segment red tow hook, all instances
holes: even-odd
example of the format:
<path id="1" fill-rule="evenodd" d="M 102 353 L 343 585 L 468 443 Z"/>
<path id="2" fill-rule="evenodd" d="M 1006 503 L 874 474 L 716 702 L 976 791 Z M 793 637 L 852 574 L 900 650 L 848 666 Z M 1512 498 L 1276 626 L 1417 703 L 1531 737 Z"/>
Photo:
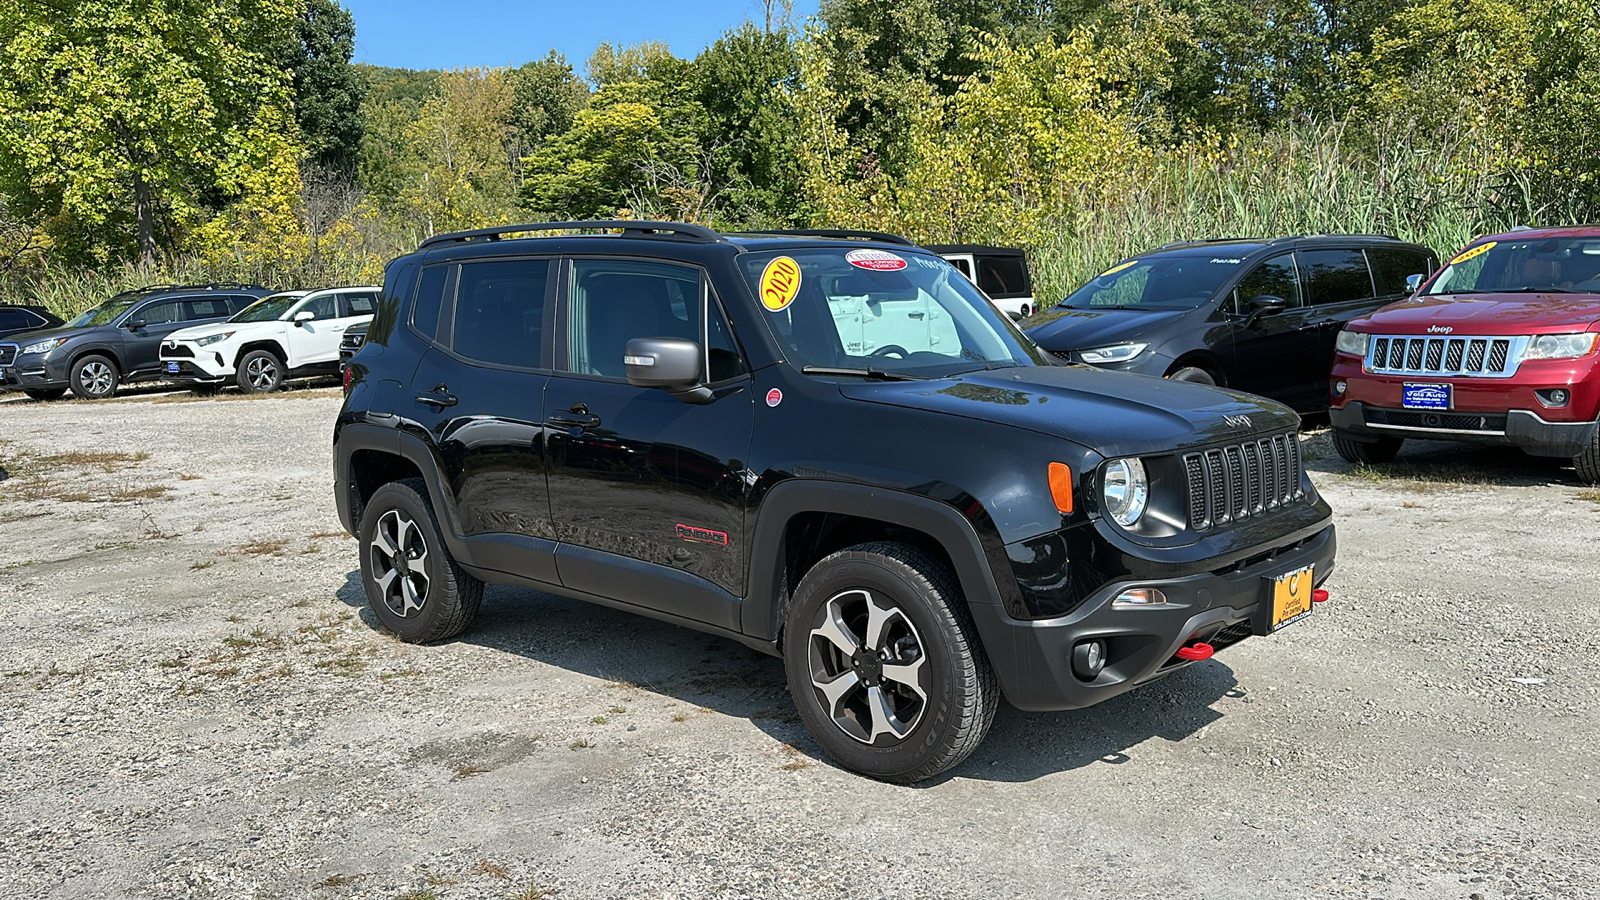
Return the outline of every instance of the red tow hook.
<path id="1" fill-rule="evenodd" d="M 1312 599 L 1314 603 L 1325 603 L 1330 599 L 1330 595 L 1327 590 L 1318 588 L 1313 591 Z"/>
<path id="2" fill-rule="evenodd" d="M 1188 646 L 1180 647 L 1176 652 L 1176 656 L 1184 660 L 1197 661 L 1209 659 L 1214 655 L 1215 650 L 1212 645 L 1202 642 L 1198 642 Z"/>

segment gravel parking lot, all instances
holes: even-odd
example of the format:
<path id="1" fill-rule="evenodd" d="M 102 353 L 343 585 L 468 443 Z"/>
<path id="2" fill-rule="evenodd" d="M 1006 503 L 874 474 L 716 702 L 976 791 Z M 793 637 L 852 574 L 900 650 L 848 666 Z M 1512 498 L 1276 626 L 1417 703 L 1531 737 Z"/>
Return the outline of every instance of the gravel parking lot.
<path id="1" fill-rule="evenodd" d="M 340 531 L 330 498 L 330 437 L 339 392 L 314 388 L 263 399 L 202 400 L 159 392 L 98 404 L 0 399 L 0 700 L 0 881 L 13 897 L 561 897 L 1583 898 L 1600 896 L 1600 700 L 1594 676 L 1600 657 L 1600 493 L 1579 488 L 1570 470 L 1516 453 L 1415 445 L 1381 472 L 1351 471 L 1317 432 L 1305 437 L 1307 464 L 1337 510 L 1342 548 L 1329 604 L 1277 637 L 1253 640 L 1099 708 L 1055 715 L 1003 710 L 984 747 L 954 773 L 912 789 L 853 777 L 823 759 L 794 716 L 778 662 L 724 640 L 526 590 L 490 587 L 478 626 L 456 642 L 415 648 L 385 636 L 364 609 L 354 542 Z"/>

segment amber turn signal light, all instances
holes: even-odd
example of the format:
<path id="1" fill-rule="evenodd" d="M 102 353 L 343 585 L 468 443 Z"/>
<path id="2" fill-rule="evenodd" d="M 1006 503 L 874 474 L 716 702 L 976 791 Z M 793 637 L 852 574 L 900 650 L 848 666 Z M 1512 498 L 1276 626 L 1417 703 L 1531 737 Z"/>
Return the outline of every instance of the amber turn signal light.
<path id="1" fill-rule="evenodd" d="M 1074 510 L 1072 473 L 1066 464 L 1053 462 L 1048 465 L 1048 480 L 1051 493 L 1057 509 L 1063 514 L 1070 514 Z"/>

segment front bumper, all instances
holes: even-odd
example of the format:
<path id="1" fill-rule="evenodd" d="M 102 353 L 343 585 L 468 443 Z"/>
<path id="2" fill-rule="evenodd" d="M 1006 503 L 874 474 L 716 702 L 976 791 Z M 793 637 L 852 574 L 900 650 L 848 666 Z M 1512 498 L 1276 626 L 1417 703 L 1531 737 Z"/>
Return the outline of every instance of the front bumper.
<path id="1" fill-rule="evenodd" d="M 64 356 L 53 353 L 47 354 L 17 355 L 11 365 L 0 368 L 0 391 L 48 390 L 70 388 L 69 360 Z"/>
<path id="2" fill-rule="evenodd" d="M 176 381 L 189 381 L 205 383 L 223 381 L 233 376 L 235 371 L 226 354 L 213 348 L 184 343 L 175 345 L 168 343 L 163 345 L 160 352 L 161 368 L 165 378 Z M 173 371 L 173 364 L 177 364 L 177 371 Z"/>
<path id="3" fill-rule="evenodd" d="M 980 636 L 1008 701 L 1023 710 L 1037 711 L 1075 709 L 1097 704 L 1189 664 L 1175 655 L 1179 648 L 1203 640 L 1219 650 L 1263 630 L 1262 603 L 1271 604 L 1272 579 L 1311 565 L 1318 586 L 1333 572 L 1337 538 L 1333 524 L 1286 546 L 1267 548 L 1241 565 L 1179 578 L 1124 581 L 1103 587 L 1069 615 L 1051 619 L 1024 620 L 1011 617 L 1002 606 L 976 603 L 970 606 Z M 1080 679 L 1072 670 L 1073 647 L 1092 638 L 1106 641 L 1106 666 L 1092 682 Z M 1157 588 L 1165 594 L 1169 602 L 1163 606 L 1135 609 L 1113 609 L 1112 599 L 1130 588 Z"/>
<path id="4" fill-rule="evenodd" d="M 1349 401 L 1343 407 L 1330 409 L 1330 423 L 1338 431 L 1359 437 L 1378 438 L 1415 438 L 1456 441 L 1495 446 L 1515 446 L 1534 456 L 1568 458 L 1579 455 L 1591 444 L 1597 422 L 1551 422 L 1532 410 L 1514 409 L 1492 414 L 1393 409 L 1369 405 L 1360 401 Z"/>

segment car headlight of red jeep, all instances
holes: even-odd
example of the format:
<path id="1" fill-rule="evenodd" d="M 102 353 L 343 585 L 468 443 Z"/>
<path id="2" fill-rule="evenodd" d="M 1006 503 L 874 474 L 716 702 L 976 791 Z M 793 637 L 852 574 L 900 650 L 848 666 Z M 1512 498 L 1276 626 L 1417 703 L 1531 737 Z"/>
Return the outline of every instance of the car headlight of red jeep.
<path id="1" fill-rule="evenodd" d="M 1525 351 L 1524 359 L 1553 359 L 1574 358 L 1586 355 L 1594 348 L 1597 335 L 1593 333 L 1577 333 L 1575 334 L 1548 334 L 1535 336 Z"/>

